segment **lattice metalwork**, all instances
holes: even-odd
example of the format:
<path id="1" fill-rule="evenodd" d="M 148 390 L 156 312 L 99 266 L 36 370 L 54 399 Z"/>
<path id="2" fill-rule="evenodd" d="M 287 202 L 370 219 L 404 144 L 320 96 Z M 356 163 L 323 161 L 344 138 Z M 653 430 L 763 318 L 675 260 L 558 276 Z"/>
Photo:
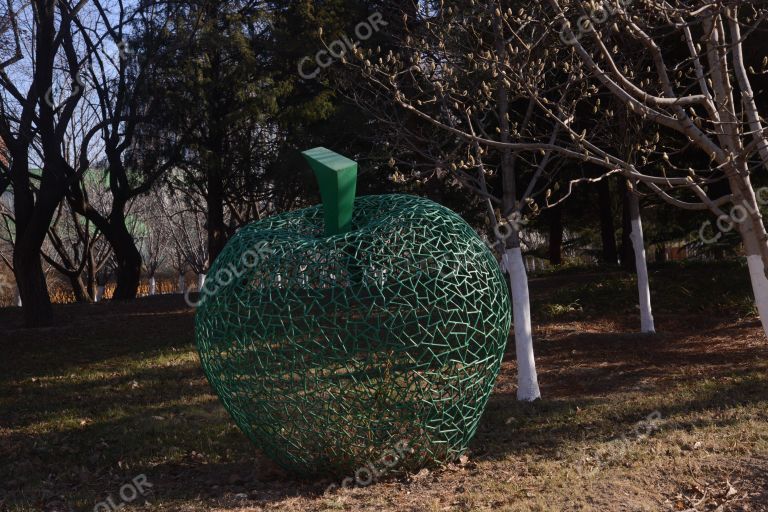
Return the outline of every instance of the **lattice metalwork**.
<path id="1" fill-rule="evenodd" d="M 341 235 L 325 236 L 322 206 L 272 217 L 240 229 L 208 273 L 210 281 L 223 271 L 227 276 L 202 303 L 196 316 L 196 336 L 202 364 L 208 379 L 239 427 L 276 462 L 297 474 L 348 474 L 404 441 L 414 450 L 395 469 L 413 469 L 458 458 L 468 447 L 497 377 L 511 324 L 508 291 L 495 258 L 471 227 L 457 214 L 429 200 L 407 195 L 366 196 L 355 200 L 351 231 Z M 255 248 L 266 255 L 257 264 L 245 265 L 243 255 Z"/>

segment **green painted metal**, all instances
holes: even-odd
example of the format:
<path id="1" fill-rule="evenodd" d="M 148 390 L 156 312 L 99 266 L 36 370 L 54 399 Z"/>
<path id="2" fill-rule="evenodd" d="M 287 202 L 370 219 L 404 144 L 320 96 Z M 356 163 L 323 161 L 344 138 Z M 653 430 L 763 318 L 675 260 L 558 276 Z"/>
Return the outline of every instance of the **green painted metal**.
<path id="1" fill-rule="evenodd" d="M 363 196 L 355 201 L 349 231 L 332 237 L 325 234 L 324 208 L 320 206 L 275 216 L 246 226 L 234 236 L 208 273 L 211 292 L 204 297 L 196 316 L 196 340 L 205 375 L 240 429 L 265 453 L 288 470 L 303 475 L 351 475 L 363 465 L 380 460 L 405 441 L 414 451 L 387 470 L 400 472 L 455 460 L 468 448 L 498 374 L 511 323 L 508 290 L 494 256 L 470 226 L 455 213 L 429 200 L 410 195 Z M 252 256 L 256 252 L 264 255 L 256 262 Z"/>
<path id="2" fill-rule="evenodd" d="M 356 162 L 322 147 L 318 147 L 302 153 L 314 171 L 319 184 L 323 204 L 325 220 L 325 234 L 330 235 L 336 235 L 346 233 L 351 227 L 353 209 L 356 192 L 358 166 Z"/>

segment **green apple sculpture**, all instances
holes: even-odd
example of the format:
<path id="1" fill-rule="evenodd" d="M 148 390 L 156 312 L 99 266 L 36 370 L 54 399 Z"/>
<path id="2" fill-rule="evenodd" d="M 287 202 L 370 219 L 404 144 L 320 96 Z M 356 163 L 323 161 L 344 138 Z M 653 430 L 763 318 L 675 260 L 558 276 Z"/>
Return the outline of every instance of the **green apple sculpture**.
<path id="1" fill-rule="evenodd" d="M 511 323 L 508 289 L 493 254 L 464 219 L 448 209 L 424 198 L 402 195 L 355 197 L 357 164 L 322 147 L 304 153 L 319 181 L 323 205 L 276 216 L 245 226 L 233 237 L 210 270 L 196 316 L 196 339 L 202 365 L 208 380 L 239 427 L 264 452 L 283 467 L 301 475 L 349 475 L 363 467 L 400 472 L 454 460 L 464 453 L 474 434 L 498 374 Z"/>

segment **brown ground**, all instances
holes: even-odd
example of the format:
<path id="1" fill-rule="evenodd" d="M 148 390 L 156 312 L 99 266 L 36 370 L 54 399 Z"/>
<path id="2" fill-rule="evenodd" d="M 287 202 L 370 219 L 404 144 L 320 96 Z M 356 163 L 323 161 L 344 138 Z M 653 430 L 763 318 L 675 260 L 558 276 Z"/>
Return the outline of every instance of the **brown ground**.
<path id="1" fill-rule="evenodd" d="M 0 488 L 0 510 L 89 510 L 109 496 L 118 497 L 121 486 L 142 473 L 153 486 L 147 500 L 136 500 L 126 508 L 189 511 L 218 510 L 391 510 L 395 511 L 490 510 L 597 510 L 601 511 L 672 510 L 768 511 L 768 345 L 755 317 L 728 312 L 698 311 L 698 304 L 679 313 L 656 312 L 658 336 L 637 335 L 638 316 L 617 297 L 603 302 L 582 287 L 570 291 L 577 299 L 560 300 L 565 282 L 592 287 L 602 277 L 556 276 L 533 281 L 534 318 L 541 318 L 535 334 L 543 402 L 520 404 L 515 399 L 513 344 L 467 460 L 437 471 L 387 479 L 369 487 L 323 493 L 330 481 L 294 481 L 257 453 L 232 424 L 206 384 L 192 348 L 192 314 L 177 297 L 152 298 L 125 305 L 59 306 L 57 327 L 34 331 L 18 329 L 18 311 L 0 310 Z"/>

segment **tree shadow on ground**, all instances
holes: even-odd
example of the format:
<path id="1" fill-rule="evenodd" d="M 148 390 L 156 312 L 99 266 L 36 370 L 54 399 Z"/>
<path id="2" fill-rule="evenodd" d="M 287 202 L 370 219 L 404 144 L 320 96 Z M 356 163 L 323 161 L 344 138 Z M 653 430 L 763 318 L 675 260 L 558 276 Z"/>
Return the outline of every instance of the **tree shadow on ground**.
<path id="1" fill-rule="evenodd" d="M 49 331 L 15 332 L 0 341 L 4 357 L 0 365 L 0 416 L 8 428 L 0 431 L 0 460 L 11 462 L 0 466 L 0 501 L 7 506 L 32 502 L 38 510 L 58 495 L 71 506 L 91 510 L 96 503 L 119 492 L 120 486 L 143 473 L 153 485 L 150 502 L 166 505 L 201 500 L 207 508 L 266 505 L 299 496 L 318 498 L 332 481 L 322 479 L 303 481 L 289 477 L 257 451 L 234 425 L 211 392 L 196 361 L 185 360 L 163 366 L 139 367 L 129 372 L 119 370 L 123 361 L 143 360 L 176 350 L 189 354 L 192 337 L 192 314 L 176 300 L 167 300 L 121 308 L 72 310 L 72 322 Z M 661 413 L 665 433 L 709 426 L 727 426 L 739 421 L 738 416 L 717 414 L 741 406 L 768 402 L 768 349 L 752 320 L 702 325 L 703 335 L 694 335 L 670 322 L 659 336 L 647 336 L 609 331 L 602 325 L 587 333 L 558 324 L 544 325 L 536 344 L 545 401 L 529 404 L 515 400 L 513 341 L 509 347 L 500 378 L 471 446 L 471 458 L 477 461 L 497 461 L 510 456 L 560 457 L 562 451 L 577 445 L 602 443 L 628 432 L 655 410 Z M 100 375 L 87 376 L 96 367 Z"/>

